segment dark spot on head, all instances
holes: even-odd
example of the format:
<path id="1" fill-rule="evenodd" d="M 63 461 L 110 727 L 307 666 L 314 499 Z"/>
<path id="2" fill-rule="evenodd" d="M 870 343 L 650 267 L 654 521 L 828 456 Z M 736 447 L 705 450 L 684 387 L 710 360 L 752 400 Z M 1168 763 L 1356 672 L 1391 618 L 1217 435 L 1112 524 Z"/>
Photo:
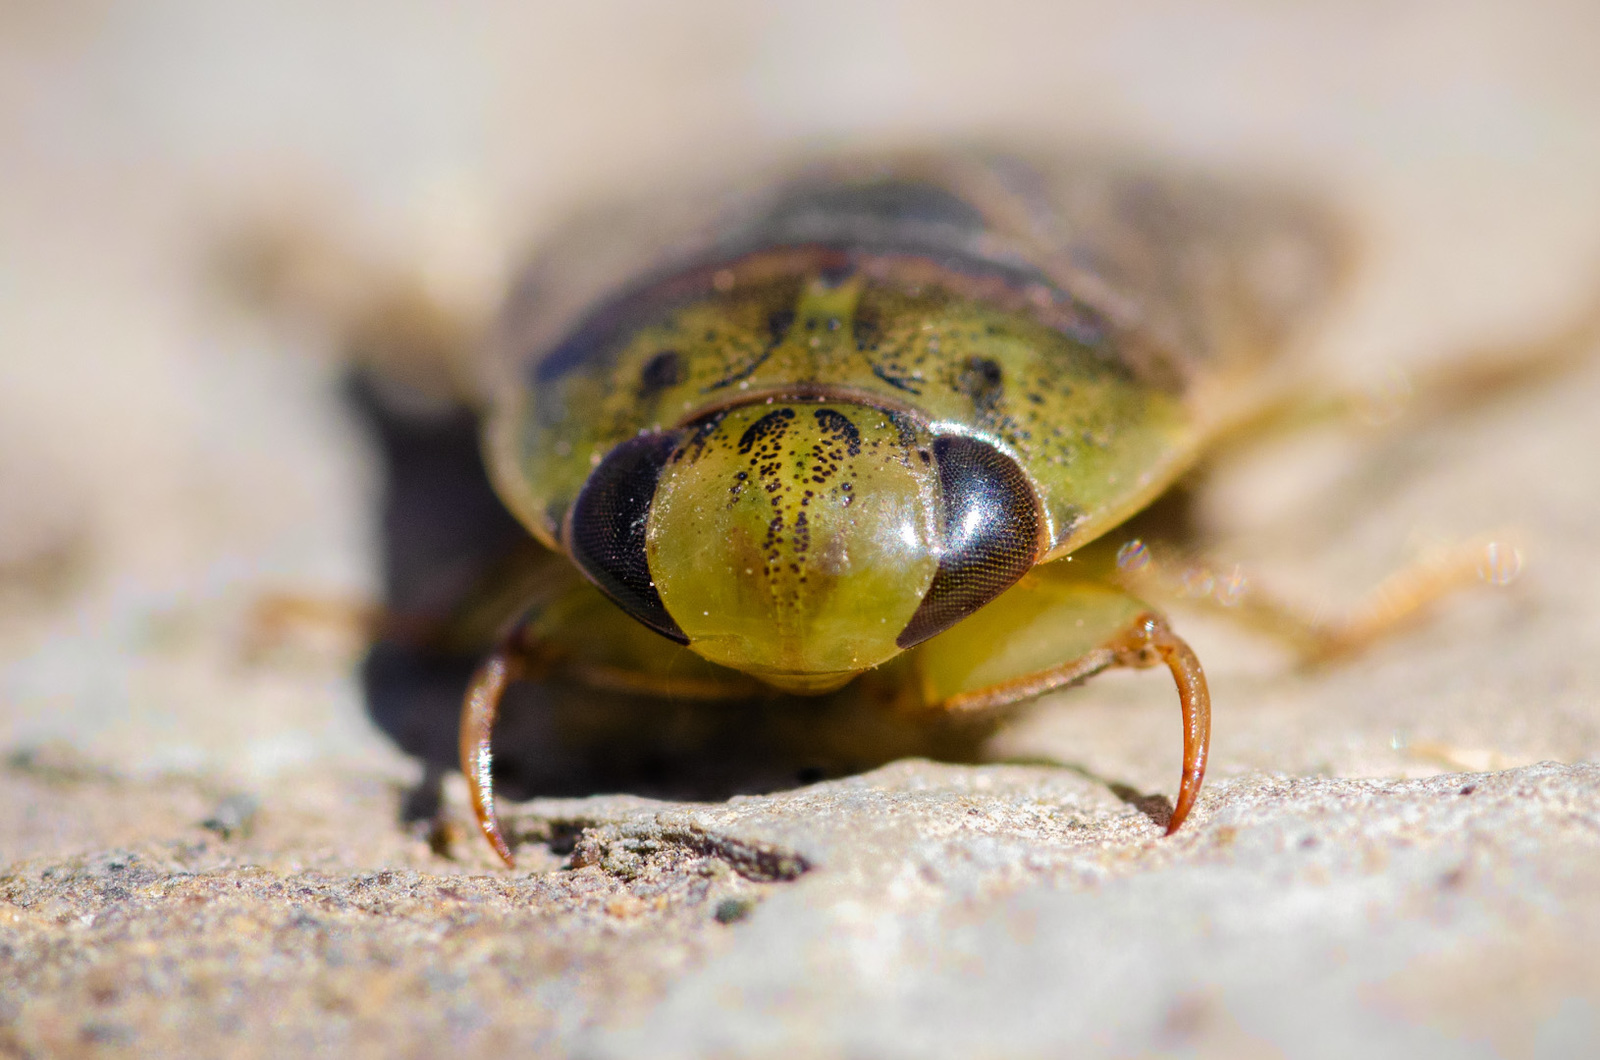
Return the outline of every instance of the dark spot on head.
<path id="1" fill-rule="evenodd" d="M 861 450 L 861 440 L 859 431 L 853 422 L 845 415 L 831 408 L 816 409 L 814 415 L 820 428 L 830 436 L 831 440 L 844 443 L 850 456 L 858 456 Z"/>
<path id="2" fill-rule="evenodd" d="M 890 422 L 896 429 L 900 446 L 908 448 L 915 443 L 917 436 L 917 424 L 908 414 L 896 411 L 889 411 L 888 416 Z"/>
<path id="3" fill-rule="evenodd" d="M 675 464 L 686 457 L 692 461 L 699 459 L 710 437 L 726 416 L 726 411 L 719 411 L 701 420 L 692 426 L 692 432 L 670 459 Z"/>
<path id="4" fill-rule="evenodd" d="M 787 431 L 788 424 L 795 416 L 794 409 L 782 407 L 769 412 L 754 423 L 743 433 L 738 444 L 738 452 L 742 455 L 747 455 L 757 443 L 770 439 L 775 442 Z"/>
<path id="5" fill-rule="evenodd" d="M 657 353 L 646 362 L 640 372 L 640 397 L 649 397 L 665 389 L 681 384 L 687 376 L 687 372 L 683 357 L 678 351 L 669 349 Z"/>

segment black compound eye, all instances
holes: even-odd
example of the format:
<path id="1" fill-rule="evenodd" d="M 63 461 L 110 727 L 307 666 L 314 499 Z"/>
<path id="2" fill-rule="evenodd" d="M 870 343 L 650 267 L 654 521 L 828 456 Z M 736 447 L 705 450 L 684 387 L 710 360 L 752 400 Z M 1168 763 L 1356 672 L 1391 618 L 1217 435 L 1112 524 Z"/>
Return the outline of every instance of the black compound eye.
<path id="1" fill-rule="evenodd" d="M 649 434 L 636 437 L 614 448 L 591 474 L 570 511 L 566 542 L 572 558 L 600 589 L 631 616 L 670 639 L 685 645 L 689 640 L 666 609 L 650 575 L 645 545 L 647 523 L 660 472 L 680 441 L 675 435 Z"/>
<path id="2" fill-rule="evenodd" d="M 1033 566 L 1038 554 L 1039 515 L 1034 493 L 1023 470 L 1012 460 L 984 441 L 958 436 L 936 438 L 932 446 L 943 498 L 942 557 L 925 597 L 895 642 L 902 648 L 911 647 L 953 626 L 1016 582 Z"/>

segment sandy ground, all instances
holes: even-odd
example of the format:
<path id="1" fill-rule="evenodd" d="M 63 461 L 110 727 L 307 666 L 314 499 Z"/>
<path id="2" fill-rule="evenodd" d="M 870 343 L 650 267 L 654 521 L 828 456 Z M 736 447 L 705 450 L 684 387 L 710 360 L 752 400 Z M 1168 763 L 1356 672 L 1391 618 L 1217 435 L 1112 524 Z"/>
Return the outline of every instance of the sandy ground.
<path id="1" fill-rule="evenodd" d="M 1490 530 L 1520 544 L 1522 577 L 1460 598 L 1429 624 L 1340 667 L 1295 673 L 1280 650 L 1199 614 L 1177 615 L 1208 667 L 1218 708 L 1212 779 L 1191 828 L 1170 842 L 1120 790 L 1170 792 L 1179 757 L 1169 687 L 1121 674 L 1053 699 L 1001 735 L 995 753 L 1079 766 L 897 764 L 860 776 L 724 803 L 662 803 L 625 795 L 531 802 L 517 811 L 523 868 L 504 873 L 460 833 L 460 789 L 446 785 L 456 833 L 400 824 L 399 804 L 420 771 L 368 723 L 350 672 L 360 646 L 333 635 L 262 656 L 246 650 L 251 603 L 285 588 L 366 599 L 376 590 L 373 455 L 338 399 L 325 335 L 255 320 L 219 295 L 208 252 L 238 218 L 285 212 L 330 226 L 377 257 L 422 264 L 441 291 L 488 306 L 527 240 L 593 192 L 716 167 L 790 145 L 974 135 L 1123 142 L 1216 167 L 1293 176 L 1344 204 L 1365 251 L 1356 286 L 1310 354 L 1329 375 L 1363 383 L 1550 331 L 1600 290 L 1600 16 L 1592 4 L 1036 4 L 512 5 L 108 3 L 0 4 L 0 753 L 0 1052 L 9 1055 L 438 1054 L 488 1048 L 554 1055 L 997 1055 L 1580 1056 L 1600 1035 L 1594 911 L 1600 711 L 1597 404 L 1600 368 L 1590 364 L 1423 428 L 1309 435 L 1219 470 L 1200 505 L 1221 551 L 1300 599 L 1336 605 L 1431 546 Z"/>

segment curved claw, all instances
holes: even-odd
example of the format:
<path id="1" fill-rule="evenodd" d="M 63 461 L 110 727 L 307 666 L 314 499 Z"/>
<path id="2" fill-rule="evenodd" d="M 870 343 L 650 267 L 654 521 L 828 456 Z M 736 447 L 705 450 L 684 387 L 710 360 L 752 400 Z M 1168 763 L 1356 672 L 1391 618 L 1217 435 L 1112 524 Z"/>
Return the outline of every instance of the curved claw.
<path id="1" fill-rule="evenodd" d="M 515 868 L 515 861 L 501 829 L 495 810 L 493 789 L 491 735 L 501 699 L 508 685 L 516 679 L 519 668 L 510 652 L 503 648 L 490 655 L 474 674 L 464 701 L 460 725 L 460 745 L 461 767 L 467 779 L 472 804 L 480 829 L 496 853 L 508 867 Z"/>
<path id="2" fill-rule="evenodd" d="M 1209 749 L 1210 723 L 1210 703 L 1209 692 L 1200 662 L 1190 647 L 1162 623 L 1152 644 L 1173 675 L 1179 691 L 1184 735 L 1183 770 L 1179 793 L 1165 834 L 1171 835 L 1181 826 L 1198 798 L 1204 777 Z"/>
<path id="3" fill-rule="evenodd" d="M 1113 646 L 1119 665 L 1144 668 L 1162 662 L 1168 667 L 1178 688 L 1184 735 L 1183 767 L 1179 792 L 1166 831 L 1169 836 L 1180 827 L 1190 812 L 1201 790 L 1208 756 L 1210 728 L 1210 698 L 1202 667 L 1193 650 L 1169 628 L 1164 618 L 1154 613 L 1145 613 L 1138 618 L 1125 638 Z"/>

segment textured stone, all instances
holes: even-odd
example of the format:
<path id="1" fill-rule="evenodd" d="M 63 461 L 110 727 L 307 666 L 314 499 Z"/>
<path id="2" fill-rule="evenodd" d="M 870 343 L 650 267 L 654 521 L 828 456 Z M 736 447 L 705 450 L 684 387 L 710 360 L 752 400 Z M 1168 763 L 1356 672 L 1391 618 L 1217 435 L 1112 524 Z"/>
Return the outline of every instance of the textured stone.
<path id="1" fill-rule="evenodd" d="M 5 1042 L 20 1056 L 120 1044 L 148 1053 L 391 1055 L 422 1042 L 428 1051 L 558 1049 L 589 1056 L 820 1055 L 923 1056 L 1120 1055 L 1158 1049 L 1236 1056 L 1296 1042 L 1295 1055 L 1552 1055 L 1599 1032 L 1600 967 L 1592 959 L 1600 918 L 1589 899 L 1600 884 L 1600 765 L 1551 765 L 1405 781 L 1253 776 L 1213 785 L 1192 828 L 1169 841 L 1143 812 L 1077 775 L 1045 767 L 965 767 L 906 761 L 856 778 L 707 806 L 618 797 L 535 801 L 516 809 L 522 873 L 483 873 L 472 841 L 454 866 L 394 829 L 332 826 L 357 814 L 387 820 L 384 786 L 310 780 L 264 807 L 247 835 L 222 840 L 200 820 L 209 800 L 185 785 L 128 786 L 161 840 L 12 865 L 0 879 L 0 940 L 8 980 Z M 71 807 L 121 797 L 121 781 L 19 764 L 7 774 L 7 802 Z"/>

